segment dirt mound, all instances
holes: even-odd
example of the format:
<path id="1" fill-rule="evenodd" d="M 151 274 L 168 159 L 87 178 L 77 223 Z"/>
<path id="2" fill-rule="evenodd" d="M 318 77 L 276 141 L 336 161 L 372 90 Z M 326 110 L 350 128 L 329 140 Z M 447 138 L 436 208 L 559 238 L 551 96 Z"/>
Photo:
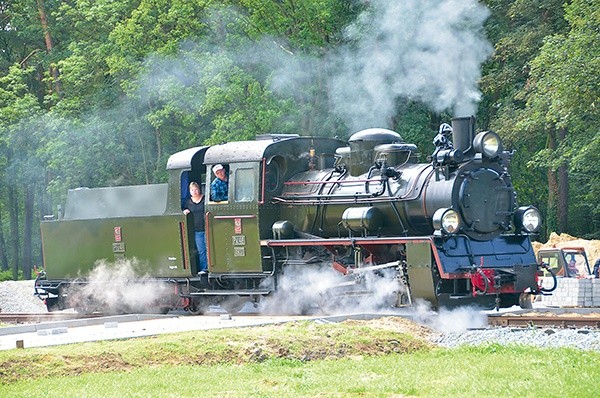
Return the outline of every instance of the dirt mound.
<path id="1" fill-rule="evenodd" d="M 553 232 L 550 236 L 548 242 L 544 243 L 536 242 L 532 243 L 535 253 L 539 250 L 545 248 L 550 248 L 554 247 L 558 248 L 571 247 L 583 247 L 587 254 L 590 265 L 593 265 L 596 260 L 600 257 L 600 240 L 588 240 L 577 238 L 565 233 L 561 234 L 557 234 Z"/>

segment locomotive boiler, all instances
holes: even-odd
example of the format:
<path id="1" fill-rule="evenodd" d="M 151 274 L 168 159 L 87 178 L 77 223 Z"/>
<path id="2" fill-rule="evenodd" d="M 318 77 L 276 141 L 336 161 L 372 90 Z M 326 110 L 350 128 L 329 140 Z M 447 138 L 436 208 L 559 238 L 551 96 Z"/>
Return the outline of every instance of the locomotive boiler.
<path id="1" fill-rule="evenodd" d="M 385 281 L 384 306 L 407 305 L 420 298 L 438 306 L 478 305 L 488 308 L 530 305 L 532 295 L 540 293 L 537 278 L 538 268 L 529 235 L 537 232 L 541 223 L 539 212 L 532 206 L 519 206 L 509 172 L 510 152 L 504 150 L 500 137 L 492 131 L 476 133 L 474 117 L 452 119 L 452 125 L 443 124 L 434 140 L 435 151 L 421 164 L 416 145 L 404 142 L 400 134 L 380 127 L 354 133 L 347 142 L 328 138 L 270 134 L 248 141 L 193 148 L 174 154 L 168 161 L 169 183 L 155 185 L 69 190 L 64 216 L 41 222 L 45 272 L 36 280 L 36 292 L 52 310 L 69 307 L 90 310 L 106 307 L 106 302 L 89 287 L 99 285 L 104 292 L 117 283 L 114 276 L 99 281 L 91 277 L 102 258 L 118 268 L 124 259 L 136 263 L 127 280 L 153 282 L 140 288 L 140 295 L 148 293 L 151 299 L 144 302 L 143 308 L 181 308 L 201 314 L 214 304 L 236 312 L 247 300 L 257 304 L 266 298 L 289 302 L 290 295 L 301 300 L 299 312 L 316 305 L 327 311 L 346 305 L 359 305 L 361 299 L 378 296 Z M 224 202 L 213 202 L 206 188 L 205 214 L 208 272 L 198 273 L 191 219 L 180 212 L 190 180 L 208 187 L 213 177 L 211 167 L 221 163 L 228 172 L 229 198 Z M 302 275 L 306 270 L 330 282 L 324 286 Z M 121 309 L 135 309 L 123 301 Z"/>

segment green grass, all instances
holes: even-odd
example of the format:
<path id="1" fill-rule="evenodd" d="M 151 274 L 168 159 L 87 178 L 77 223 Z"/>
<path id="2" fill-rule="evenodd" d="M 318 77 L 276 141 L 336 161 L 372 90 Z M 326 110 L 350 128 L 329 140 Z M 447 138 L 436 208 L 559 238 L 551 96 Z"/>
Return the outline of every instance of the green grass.
<path id="1" fill-rule="evenodd" d="M 505 347 L 494 345 L 453 349 L 432 348 L 425 342 L 396 331 L 368 327 L 366 323 L 351 322 L 331 325 L 303 323 L 242 329 L 192 332 L 141 339 L 92 343 L 37 349 L 15 350 L 0 352 L 0 397 L 406 397 L 598 397 L 600 374 L 600 353 L 566 349 L 536 349 L 520 346 Z"/>

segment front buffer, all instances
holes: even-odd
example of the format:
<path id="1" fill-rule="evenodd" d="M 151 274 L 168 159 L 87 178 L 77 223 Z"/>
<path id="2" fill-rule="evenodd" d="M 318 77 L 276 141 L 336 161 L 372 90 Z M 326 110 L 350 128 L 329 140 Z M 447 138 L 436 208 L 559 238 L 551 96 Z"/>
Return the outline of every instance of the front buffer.
<path id="1" fill-rule="evenodd" d="M 523 308 L 531 306 L 530 294 L 539 294 L 537 275 L 538 268 L 530 241 L 528 236 L 503 236 L 487 241 L 476 241 L 464 236 L 454 236 L 449 238 L 433 238 L 431 247 L 421 244 L 407 244 L 407 258 L 409 279 L 413 295 L 427 297 L 436 306 L 450 308 L 467 305 L 474 305 L 486 308 L 504 308 L 520 304 Z"/>

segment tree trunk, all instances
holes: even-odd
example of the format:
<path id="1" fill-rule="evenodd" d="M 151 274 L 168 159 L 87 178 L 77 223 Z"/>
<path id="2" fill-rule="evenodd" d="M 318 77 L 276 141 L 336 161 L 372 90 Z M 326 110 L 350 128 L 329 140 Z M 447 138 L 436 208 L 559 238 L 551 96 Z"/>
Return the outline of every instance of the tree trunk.
<path id="1" fill-rule="evenodd" d="M 25 280 L 30 280 L 32 275 L 32 241 L 34 202 L 35 195 L 32 187 L 28 186 L 26 189 L 25 206 L 25 214 L 23 236 L 23 275 Z"/>
<path id="2" fill-rule="evenodd" d="M 19 229 L 18 214 L 19 204 L 17 198 L 18 196 L 15 187 L 9 183 L 7 188 L 8 190 L 8 200 L 10 227 L 10 236 L 11 256 L 13 276 L 13 280 L 18 280 L 18 272 L 20 267 L 19 244 Z"/>
<path id="3" fill-rule="evenodd" d="M 569 187 L 568 168 L 568 164 L 565 162 L 558 167 L 558 186 L 557 219 L 558 227 L 559 231 L 564 232 L 568 231 L 568 209 Z M 567 132 L 567 128 L 561 128 L 559 131 L 559 143 L 564 142 Z"/>
<path id="4" fill-rule="evenodd" d="M 44 0 L 37 0 L 37 5 L 41 24 L 44 35 L 45 44 L 48 54 L 51 54 L 54 46 L 48 23 Z M 55 65 L 51 64 L 50 68 L 50 72 L 53 78 L 55 92 L 60 96 L 61 94 L 61 87 L 59 77 L 59 73 L 58 69 Z"/>
<path id="5" fill-rule="evenodd" d="M 429 112 L 430 120 L 430 127 L 433 131 L 437 132 L 441 123 L 441 116 L 439 113 L 435 112 Z"/>
<path id="6" fill-rule="evenodd" d="M 2 212 L 0 207 L 0 269 L 3 271 L 7 271 L 9 270 L 9 266 L 8 259 L 6 251 L 6 245 L 3 232 L 2 218 L 1 216 Z M 1 207 L 1 202 L 0 205 Z"/>
<path id="7" fill-rule="evenodd" d="M 559 184 L 556 173 L 551 166 L 547 166 L 548 190 L 548 198 L 547 205 L 546 226 L 547 234 L 548 236 L 553 232 L 561 233 L 558 229 L 558 219 L 557 208 Z M 547 148 L 554 152 L 557 147 L 557 140 L 555 130 L 549 130 L 547 138 Z"/>

